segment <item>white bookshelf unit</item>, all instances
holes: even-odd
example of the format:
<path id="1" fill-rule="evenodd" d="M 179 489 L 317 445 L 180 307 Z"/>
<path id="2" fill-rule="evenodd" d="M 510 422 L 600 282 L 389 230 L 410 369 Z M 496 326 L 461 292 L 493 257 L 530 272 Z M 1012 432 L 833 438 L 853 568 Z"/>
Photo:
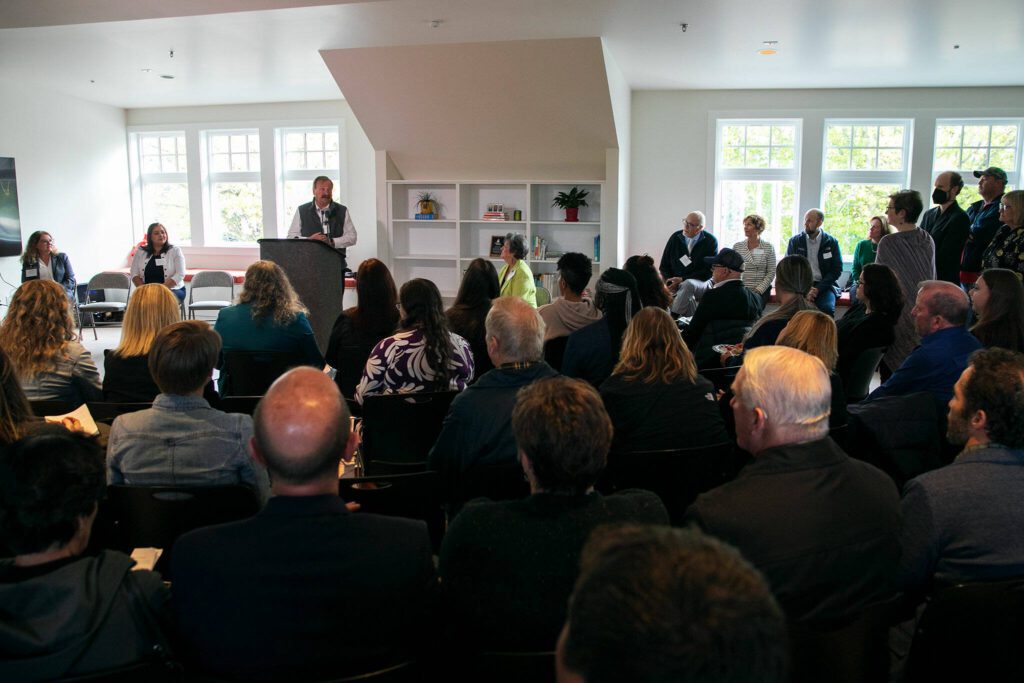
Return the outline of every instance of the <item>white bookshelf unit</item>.
<path id="1" fill-rule="evenodd" d="M 534 260 L 532 253 L 526 258 L 535 276 L 554 273 L 559 255 L 568 252 L 578 252 L 588 255 L 594 262 L 594 275 L 614 263 L 616 249 L 613 222 L 602 210 L 603 181 L 551 182 L 512 181 L 457 181 L 445 182 L 395 180 L 387 182 L 389 214 L 387 220 L 394 278 L 398 285 L 414 278 L 426 278 L 434 281 L 445 298 L 455 298 L 464 270 L 474 258 L 491 259 L 500 271 L 501 258 L 490 256 L 491 237 L 512 232 L 523 234 L 529 247 L 533 246 L 535 235 L 546 240 L 547 258 Z M 557 192 L 568 192 L 573 186 L 588 190 L 588 206 L 579 208 L 578 222 L 566 222 L 563 210 L 551 205 Z M 431 192 L 440 204 L 435 220 L 416 220 L 418 198 L 421 192 Z M 489 204 L 502 203 L 504 212 L 511 220 L 516 210 L 521 211 L 521 220 L 486 221 L 482 218 Z M 595 254 L 595 237 L 601 241 Z"/>

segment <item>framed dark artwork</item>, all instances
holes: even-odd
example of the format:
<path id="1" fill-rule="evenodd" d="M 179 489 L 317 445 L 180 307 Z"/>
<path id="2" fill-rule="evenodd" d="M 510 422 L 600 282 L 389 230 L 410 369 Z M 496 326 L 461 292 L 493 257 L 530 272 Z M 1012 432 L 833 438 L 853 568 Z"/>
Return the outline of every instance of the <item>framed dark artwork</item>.
<path id="1" fill-rule="evenodd" d="M 21 230 L 14 157 L 0 157 L 0 257 L 20 255 L 22 246 L 21 237 Z"/>
<path id="2" fill-rule="evenodd" d="M 505 235 L 492 235 L 490 243 L 490 256 L 495 257 L 500 257 L 502 249 L 504 245 L 505 239 Z"/>

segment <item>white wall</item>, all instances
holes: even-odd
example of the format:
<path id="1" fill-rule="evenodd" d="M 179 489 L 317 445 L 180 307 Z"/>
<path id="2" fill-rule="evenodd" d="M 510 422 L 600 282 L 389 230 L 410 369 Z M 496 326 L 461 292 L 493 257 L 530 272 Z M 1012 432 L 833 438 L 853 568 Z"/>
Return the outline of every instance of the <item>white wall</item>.
<path id="1" fill-rule="evenodd" d="M 346 160 L 344 176 L 335 188 L 335 199 L 348 207 L 358 233 L 358 243 L 348 249 L 348 265 L 354 270 L 363 259 L 377 255 L 377 237 L 374 150 L 347 103 L 346 101 L 328 101 L 134 109 L 126 110 L 127 126 L 204 125 L 208 124 L 289 126 L 329 120 L 337 123 L 342 131 Z M 258 258 L 258 247 L 221 247 L 215 248 L 185 247 L 188 267 L 243 269 Z M 281 236 L 288 228 L 279 226 Z"/>
<path id="2" fill-rule="evenodd" d="M 670 234 L 681 227 L 682 219 L 688 211 L 699 209 L 712 217 L 714 197 L 714 128 L 715 118 L 769 117 L 798 117 L 803 119 L 803 140 L 799 214 L 819 203 L 821 194 L 820 177 L 824 119 L 842 117 L 884 117 L 915 119 L 911 164 L 911 187 L 929 196 L 932 185 L 932 151 L 936 118 L 1003 116 L 1024 116 L 1024 87 L 999 88 L 792 90 L 678 91 L 637 91 L 633 92 L 629 226 L 626 248 L 627 255 L 646 252 L 658 259 Z"/>
<path id="3" fill-rule="evenodd" d="M 80 283 L 104 269 L 124 266 L 131 243 L 129 184 L 128 180 L 125 117 L 123 109 L 93 103 L 46 90 L 37 84 L 28 86 L 0 80 L 0 156 L 15 157 L 23 244 L 31 232 L 42 229 L 52 233 L 59 248 L 67 253 Z M 6 303 L 20 279 L 20 267 L 17 257 L 0 258 L 0 300 Z"/>
<path id="4" fill-rule="evenodd" d="M 605 225 L 602 226 L 602 245 L 615 245 L 616 254 L 602 254 L 602 267 L 606 263 L 618 266 L 622 265 L 627 257 L 626 247 L 629 230 L 630 175 L 632 95 L 629 84 L 608 48 L 603 42 L 605 64 L 617 140 L 616 161 L 615 168 L 606 168 L 606 190 L 611 190 L 608 195 L 614 194 L 618 204 L 614 218 L 614 235 L 606 235 Z M 603 217 L 602 223 L 607 225 L 607 218 Z M 602 252 L 609 248 L 603 247 Z"/>

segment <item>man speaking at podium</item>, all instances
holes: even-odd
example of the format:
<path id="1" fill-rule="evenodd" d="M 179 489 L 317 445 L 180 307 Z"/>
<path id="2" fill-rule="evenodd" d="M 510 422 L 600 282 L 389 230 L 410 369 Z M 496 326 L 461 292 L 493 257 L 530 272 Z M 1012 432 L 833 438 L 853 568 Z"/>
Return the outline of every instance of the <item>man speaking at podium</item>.
<path id="1" fill-rule="evenodd" d="M 299 206 L 296 211 L 287 234 L 288 239 L 301 237 L 322 241 L 338 249 L 344 261 L 346 254 L 346 247 L 356 245 L 357 235 L 347 207 L 333 201 L 333 183 L 327 176 L 318 176 L 313 183 L 313 201 Z"/>

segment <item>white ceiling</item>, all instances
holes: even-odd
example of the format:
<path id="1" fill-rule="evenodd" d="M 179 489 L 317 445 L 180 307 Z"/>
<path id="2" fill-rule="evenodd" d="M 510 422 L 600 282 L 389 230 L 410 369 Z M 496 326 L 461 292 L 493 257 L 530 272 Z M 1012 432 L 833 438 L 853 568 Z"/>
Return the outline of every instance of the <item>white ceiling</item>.
<path id="1" fill-rule="evenodd" d="M 978 7 L 954 0 L 734 0 L 386 0 L 336 3 L 315 0 L 0 0 L 0 79 L 39 83 L 42 87 L 125 108 L 164 106 L 333 99 L 342 95 L 318 51 L 344 48 L 601 36 L 633 89 L 693 89 L 976 86 L 1024 85 L 1024 15 L 1021 0 L 989 0 Z M 779 40 L 777 57 L 761 57 L 755 53 L 763 40 Z M 690 24 L 686 34 L 679 29 L 679 22 Z M 443 20 L 438 28 L 430 28 L 432 19 Z M 158 78 L 164 73 L 176 76 L 173 81 Z"/>

